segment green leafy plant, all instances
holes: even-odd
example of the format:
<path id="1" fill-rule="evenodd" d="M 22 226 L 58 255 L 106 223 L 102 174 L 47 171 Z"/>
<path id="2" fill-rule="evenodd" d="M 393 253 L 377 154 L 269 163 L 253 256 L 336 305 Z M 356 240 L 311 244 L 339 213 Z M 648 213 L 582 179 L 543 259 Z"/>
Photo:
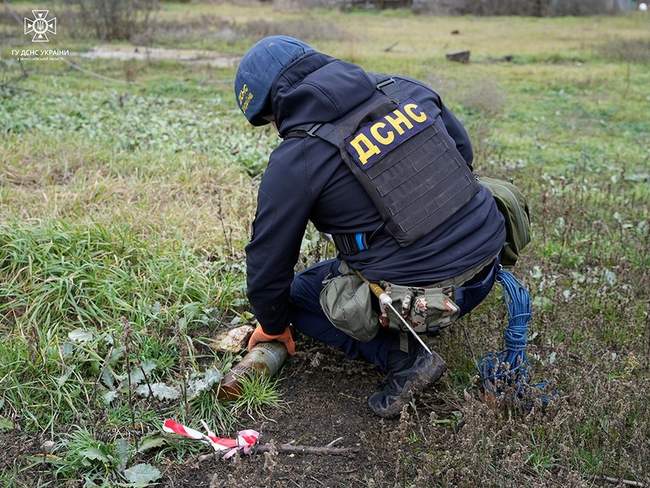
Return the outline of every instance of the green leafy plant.
<path id="1" fill-rule="evenodd" d="M 88 485 L 112 483 L 116 482 L 123 486 L 138 488 L 145 487 L 158 480 L 161 476 L 160 471 L 152 465 L 144 463 L 136 464 L 127 468 L 127 464 L 135 453 L 131 445 L 123 439 L 118 439 L 112 442 L 105 442 L 98 440 L 86 429 L 80 428 L 69 435 L 67 439 L 60 449 L 64 451 L 63 455 L 57 462 L 57 474 L 66 478 L 83 477 Z"/>

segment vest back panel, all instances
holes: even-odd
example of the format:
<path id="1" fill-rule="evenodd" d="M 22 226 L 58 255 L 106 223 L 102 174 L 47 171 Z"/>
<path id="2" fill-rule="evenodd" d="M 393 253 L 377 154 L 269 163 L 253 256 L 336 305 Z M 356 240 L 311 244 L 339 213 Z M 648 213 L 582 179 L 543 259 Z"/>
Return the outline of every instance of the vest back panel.
<path id="1" fill-rule="evenodd" d="M 339 147 L 341 157 L 369 195 L 384 220 L 387 231 L 396 239 L 400 246 L 405 247 L 437 228 L 464 206 L 479 191 L 479 185 L 464 159 L 447 133 L 440 116 L 440 111 L 428 113 L 421 109 L 415 100 L 399 103 L 386 97 L 363 104 L 336 121 L 320 126 L 313 134 Z"/>

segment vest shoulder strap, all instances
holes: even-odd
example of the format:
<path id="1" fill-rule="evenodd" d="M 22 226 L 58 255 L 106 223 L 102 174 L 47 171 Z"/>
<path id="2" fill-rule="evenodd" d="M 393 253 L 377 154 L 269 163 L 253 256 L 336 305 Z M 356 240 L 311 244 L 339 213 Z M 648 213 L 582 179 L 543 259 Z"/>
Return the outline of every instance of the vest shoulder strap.
<path id="1" fill-rule="evenodd" d="M 306 124 L 294 127 L 293 129 L 284 136 L 284 139 L 292 138 L 318 137 L 338 147 L 345 136 L 336 136 L 340 132 L 334 124 L 326 123 L 318 123 L 314 124 Z"/>
<path id="2" fill-rule="evenodd" d="M 283 139 L 293 138 L 318 137 L 338 146 L 342 143 L 342 139 L 348 135 L 337 129 L 333 124 L 325 123 L 312 123 L 308 124 L 303 124 L 295 127 L 284 136 Z M 376 88 L 386 96 L 394 103 L 398 103 L 398 90 L 396 81 L 391 76 L 378 81 Z M 357 110 L 354 110 L 343 118 L 351 123 L 344 125 L 354 125 L 351 130 L 355 129 L 359 122 L 354 120 Z M 369 109 L 372 110 L 376 109 L 376 107 Z"/>
<path id="3" fill-rule="evenodd" d="M 309 136 L 313 136 L 315 131 L 323 124 L 315 123 L 317 124 L 311 123 L 309 124 L 304 124 L 296 126 L 283 136 L 283 139 L 296 138 L 303 138 Z"/>
<path id="4" fill-rule="evenodd" d="M 399 103 L 398 100 L 398 89 L 396 81 L 392 77 L 388 77 L 377 83 L 376 88 L 380 91 L 385 95 L 395 101 Z"/>

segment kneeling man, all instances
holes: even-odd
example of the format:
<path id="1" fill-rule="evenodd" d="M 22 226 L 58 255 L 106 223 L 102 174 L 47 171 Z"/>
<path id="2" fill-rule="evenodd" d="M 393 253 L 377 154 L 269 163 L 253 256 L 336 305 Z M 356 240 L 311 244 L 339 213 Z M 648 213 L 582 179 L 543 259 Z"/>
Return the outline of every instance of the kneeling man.
<path id="1" fill-rule="evenodd" d="M 256 43 L 242 59 L 235 78 L 235 93 L 238 105 L 250 123 L 258 127 L 272 122 L 283 140 L 273 152 L 261 182 L 251 241 L 246 248 L 248 297 L 260 325 L 250 339 L 249 348 L 262 341 L 282 341 L 292 355 L 295 351 L 292 329 L 345 352 L 349 358 L 363 358 L 387 374 L 383 387 L 369 397 L 368 405 L 379 417 L 397 416 L 413 394 L 438 380 L 446 368 L 440 355 L 428 352 L 397 316 L 371 293 L 369 283 L 378 284 L 391 297 L 393 306 L 418 334 L 433 333 L 470 311 L 486 297 L 494 283 L 498 259 L 506 237 L 504 221 L 490 192 L 478 183 L 472 172 L 472 148 L 465 129 L 432 89 L 418 81 L 399 76 L 366 72 L 360 67 L 316 51 L 302 41 L 284 36 L 271 36 Z M 319 231 L 332 235 L 339 257 L 319 263 L 294 277 L 302 239 L 309 220 Z"/>

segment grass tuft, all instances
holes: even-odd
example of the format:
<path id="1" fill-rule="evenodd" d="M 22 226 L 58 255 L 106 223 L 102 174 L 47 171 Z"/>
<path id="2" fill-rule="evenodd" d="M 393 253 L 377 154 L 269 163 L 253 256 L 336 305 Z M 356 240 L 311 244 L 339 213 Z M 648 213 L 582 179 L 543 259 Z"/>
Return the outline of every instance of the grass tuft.
<path id="1" fill-rule="evenodd" d="M 253 419 L 256 417 L 261 417 L 266 418 L 264 412 L 268 407 L 278 407 L 281 403 L 280 396 L 278 390 L 278 379 L 258 374 L 252 374 L 241 379 L 241 394 L 234 404 L 234 410 L 240 413 L 244 413 Z"/>

